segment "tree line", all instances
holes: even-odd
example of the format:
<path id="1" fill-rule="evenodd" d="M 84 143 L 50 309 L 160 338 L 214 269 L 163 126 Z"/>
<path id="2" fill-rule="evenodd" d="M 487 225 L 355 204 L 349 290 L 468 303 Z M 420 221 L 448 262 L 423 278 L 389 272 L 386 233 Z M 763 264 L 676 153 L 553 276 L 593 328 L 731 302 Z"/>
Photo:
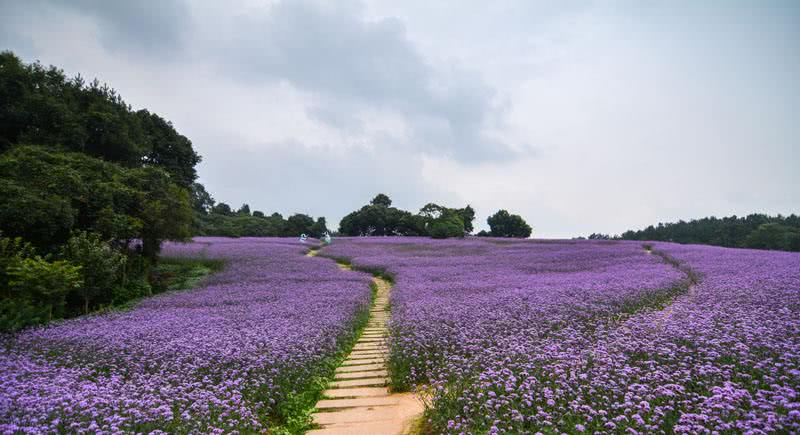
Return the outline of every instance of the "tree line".
<path id="1" fill-rule="evenodd" d="M 338 234 L 346 236 L 429 236 L 433 238 L 463 237 L 472 233 L 474 229 L 473 224 L 475 217 L 474 209 L 468 205 L 462 208 L 450 208 L 433 203 L 426 204 L 416 214 L 393 207 L 391 199 L 382 193 L 375 196 L 370 202 L 359 209 L 348 214 L 341 220 Z M 500 210 L 486 220 L 492 230 L 479 232 L 477 236 L 510 237 L 518 237 L 525 238 L 530 236 L 532 229 L 519 215 L 513 215 L 504 210 Z"/>
<path id="2" fill-rule="evenodd" d="M 112 89 L 96 80 L 88 83 L 80 76 L 69 78 L 57 67 L 45 67 L 38 63 L 26 64 L 11 52 L 1 52 L 0 57 L 0 236 L 0 330 L 11 330 L 60 318 L 73 316 L 161 291 L 154 273 L 162 240 L 191 237 L 193 219 L 191 189 L 197 177 L 195 167 L 200 160 L 189 139 L 177 132 L 169 121 L 146 110 L 134 110 Z"/>
<path id="3" fill-rule="evenodd" d="M 235 210 L 226 203 L 222 202 L 217 203 L 201 184 L 194 183 L 191 190 L 193 201 L 193 235 L 204 236 L 249 237 L 296 237 L 302 234 L 318 238 L 323 236 L 328 230 L 325 217 L 319 217 L 315 220 L 312 216 L 300 213 L 294 214 L 285 218 L 278 212 L 267 215 L 263 212 L 258 210 L 251 211 L 247 203 Z"/>
<path id="4" fill-rule="evenodd" d="M 327 232 L 333 235 L 350 236 L 426 236 L 436 238 L 463 237 L 472 233 L 475 216 L 474 209 L 468 205 L 462 208 L 450 208 L 429 202 L 415 214 L 392 206 L 392 199 L 380 192 L 367 204 L 342 218 L 338 230 L 334 231 L 328 229 L 325 217 L 314 218 L 300 212 L 285 218 L 279 213 L 266 214 L 257 210 L 251 211 L 247 203 L 235 210 L 223 202 L 217 203 L 201 184 L 194 183 L 191 190 L 194 213 L 192 229 L 194 235 L 240 237 L 296 237 L 302 234 L 319 238 Z M 491 231 L 479 231 L 476 236 L 509 237 L 525 238 L 531 236 L 532 228 L 518 215 L 514 215 L 505 210 L 500 210 L 486 220 Z"/>
<path id="5" fill-rule="evenodd" d="M 600 233 L 591 234 L 588 239 L 611 239 L 665 241 L 688 244 L 706 244 L 727 247 L 795 251 L 800 251 L 800 216 L 793 214 L 786 216 L 771 216 L 764 214 L 751 214 L 744 217 L 733 216 L 720 218 L 708 217 L 686 221 L 681 220 L 673 223 L 660 223 L 655 226 L 651 225 L 641 230 L 629 230 L 615 237 Z"/>

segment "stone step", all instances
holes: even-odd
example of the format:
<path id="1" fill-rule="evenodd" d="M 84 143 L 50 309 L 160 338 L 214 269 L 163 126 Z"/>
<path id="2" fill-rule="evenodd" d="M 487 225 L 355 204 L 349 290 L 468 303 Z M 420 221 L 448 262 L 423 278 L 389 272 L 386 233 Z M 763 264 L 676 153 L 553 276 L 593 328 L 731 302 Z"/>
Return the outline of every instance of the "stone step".
<path id="1" fill-rule="evenodd" d="M 405 432 L 405 426 L 397 421 L 387 420 L 380 420 L 382 421 L 370 422 L 344 423 L 325 425 L 324 428 L 307 431 L 305 435 L 369 435 L 400 434 Z"/>
<path id="2" fill-rule="evenodd" d="M 358 343 L 383 343 L 386 341 L 384 337 L 366 337 L 362 336 L 357 342 Z"/>
<path id="3" fill-rule="evenodd" d="M 353 359 L 349 358 L 343 362 L 342 367 L 354 367 L 373 364 L 382 364 L 385 362 L 385 358 L 354 358 Z"/>
<path id="4" fill-rule="evenodd" d="M 344 423 L 371 422 L 394 419 L 397 415 L 397 411 L 396 407 L 377 406 L 379 407 L 359 407 L 347 409 L 336 412 L 325 412 L 312 414 L 314 423 L 322 425 Z"/>
<path id="5" fill-rule="evenodd" d="M 364 387 L 371 386 L 375 386 L 382 387 L 388 385 L 389 379 L 387 378 L 369 378 L 365 379 L 338 380 L 331 383 L 331 387 L 336 388 Z"/>
<path id="6" fill-rule="evenodd" d="M 367 342 L 369 343 L 358 343 L 354 345 L 353 349 L 354 351 L 363 350 L 370 350 L 379 349 L 386 350 L 387 348 L 385 344 L 381 343 L 371 343 Z"/>
<path id="7" fill-rule="evenodd" d="M 380 369 L 378 370 L 367 370 L 352 372 L 341 372 L 335 374 L 335 380 L 358 379 L 372 378 L 377 377 L 384 378 L 388 376 L 388 372 L 384 369 Z"/>
<path id="8" fill-rule="evenodd" d="M 352 388 L 330 389 L 324 391 L 323 393 L 324 397 L 331 398 L 349 398 L 372 397 L 384 397 L 389 396 L 389 391 L 387 387 L 362 387 L 360 388 Z"/>
<path id="9" fill-rule="evenodd" d="M 399 399 L 388 396 L 383 397 L 369 397 L 349 399 L 339 398 L 341 399 L 327 399 L 321 400 L 316 404 L 316 408 L 321 410 L 326 409 L 337 409 L 358 407 L 363 406 L 368 407 L 387 406 L 399 404 Z"/>
<path id="10" fill-rule="evenodd" d="M 373 350 L 359 350 L 351 352 L 349 358 L 363 359 L 364 358 L 382 358 L 387 356 L 388 352 L 384 350 L 377 350 L 371 349 Z"/>
<path id="11" fill-rule="evenodd" d="M 381 363 L 375 363 L 371 364 L 351 366 L 342 366 L 336 369 L 335 373 L 344 373 L 361 371 L 382 370 L 386 370 L 385 364 Z"/>
<path id="12" fill-rule="evenodd" d="M 351 352 L 350 356 L 363 356 L 369 352 L 373 352 L 384 356 L 388 355 L 388 348 L 384 345 L 380 345 L 376 346 L 360 347 L 355 349 Z M 372 355 L 375 356 L 375 354 Z"/>
<path id="13" fill-rule="evenodd" d="M 384 356 L 389 354 L 385 347 L 381 349 L 354 349 L 350 353 L 349 357 L 361 357 L 368 356 L 372 355 L 373 357 Z"/>
<path id="14" fill-rule="evenodd" d="M 362 342 L 360 339 L 354 346 L 354 350 L 356 350 L 362 347 L 384 346 L 385 340 L 371 341 Z"/>

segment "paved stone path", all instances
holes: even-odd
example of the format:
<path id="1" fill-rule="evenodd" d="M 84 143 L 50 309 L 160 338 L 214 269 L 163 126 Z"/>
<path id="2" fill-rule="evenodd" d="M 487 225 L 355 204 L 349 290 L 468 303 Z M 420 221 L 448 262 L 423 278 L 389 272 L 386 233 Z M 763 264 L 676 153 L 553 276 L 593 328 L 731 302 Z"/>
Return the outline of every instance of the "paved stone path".
<path id="1" fill-rule="evenodd" d="M 346 434 L 371 434 L 378 435 L 407 433 L 417 418 L 422 414 L 423 404 L 410 393 L 390 394 L 388 387 L 389 380 L 385 362 L 388 352 L 386 341 L 388 332 L 386 323 L 390 315 L 388 308 L 391 283 L 379 278 L 374 278 L 377 288 L 377 297 L 371 309 L 368 324 L 348 357 L 336 371 L 334 380 L 324 392 L 324 399 L 318 402 L 313 417 L 314 423 L 320 427 L 306 433 L 327 435 Z"/>

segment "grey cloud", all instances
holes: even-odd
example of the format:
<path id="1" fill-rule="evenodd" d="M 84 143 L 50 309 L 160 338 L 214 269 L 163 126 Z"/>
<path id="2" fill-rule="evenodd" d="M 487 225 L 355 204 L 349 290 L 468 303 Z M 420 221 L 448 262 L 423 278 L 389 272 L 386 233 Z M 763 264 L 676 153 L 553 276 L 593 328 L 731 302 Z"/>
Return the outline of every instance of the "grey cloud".
<path id="1" fill-rule="evenodd" d="M 311 105 L 306 108 L 306 115 L 311 119 L 331 126 L 341 130 L 356 132 L 362 131 L 364 126 L 361 120 L 353 116 L 347 107 L 338 106 L 334 108 L 332 104 L 325 104 L 321 105 Z"/>
<path id="2" fill-rule="evenodd" d="M 80 12 L 84 12 L 95 17 L 101 33 L 100 41 L 108 48 L 114 50 L 132 49 L 139 54 L 150 56 L 168 57 L 177 55 L 184 46 L 189 28 L 190 16 L 189 9 L 184 2 L 177 0 L 110 1 L 102 0 L 52 0 L 57 3 Z"/>
<path id="3" fill-rule="evenodd" d="M 18 53 L 23 52 L 28 53 L 33 51 L 33 42 L 32 35 L 25 32 L 23 23 L 28 20 L 34 15 L 41 11 L 40 6 L 34 2 L 28 3 L 18 0 L 0 0 L 0 50 L 13 50 Z"/>
<path id="4" fill-rule="evenodd" d="M 345 113 L 331 114 L 345 110 L 350 106 L 367 110 L 372 107 L 392 110 L 402 116 L 412 128 L 412 139 L 407 145 L 413 150 L 434 155 L 446 155 L 465 162 L 511 157 L 508 145 L 487 139 L 482 132 L 492 119 L 494 91 L 477 76 L 457 70 L 445 75 L 431 67 L 407 38 L 404 26 L 398 20 L 389 18 L 369 22 L 363 15 L 361 3 L 343 2 L 322 5 L 305 1 L 284 1 L 273 5 L 266 14 L 242 16 L 234 25 L 239 31 L 217 49 L 226 55 L 224 63 L 229 73 L 241 75 L 251 82 L 286 81 L 301 90 L 320 96 L 322 103 L 309 112 L 313 118 L 336 127 L 357 128 L 358 119 Z"/>
<path id="5" fill-rule="evenodd" d="M 111 83 L 136 107 L 147 107 L 173 121 L 205 158 L 199 169 L 201 180 L 218 199 L 237 206 L 243 202 L 264 211 L 303 212 L 326 216 L 331 224 L 381 190 L 392 196 L 398 206 L 413 211 L 429 200 L 458 207 L 468 200 L 479 213 L 479 223 L 498 208 L 508 208 L 526 217 L 540 236 L 568 236 L 598 231 L 613 233 L 661 221 L 710 215 L 795 212 L 800 195 L 797 166 L 800 57 L 796 56 L 800 9 L 797 2 L 711 4 L 686 1 L 644 5 L 626 0 L 616 3 L 521 1 L 487 3 L 479 1 L 367 0 L 368 6 L 347 0 L 315 3 L 303 0 L 210 2 L 105 2 L 86 0 L 0 0 L 0 49 L 12 49 L 28 62 L 38 60 Z M 452 58 L 468 68 L 448 64 Z"/>
<path id="6" fill-rule="evenodd" d="M 97 25 L 99 42 L 109 51 L 125 54 L 132 53 L 142 57 L 156 58 L 164 60 L 176 57 L 185 46 L 191 24 L 191 15 L 187 6 L 182 0 L 146 0 L 124 1 L 84 0 L 2 0 L 2 8 L 4 19 L 0 19 L 4 30 L 0 31 L 0 37 L 13 43 L 30 40 L 29 29 L 14 26 L 14 22 L 23 17 L 38 20 L 57 11 L 66 11 L 90 18 Z M 16 43 L 13 48 L 20 49 Z"/>

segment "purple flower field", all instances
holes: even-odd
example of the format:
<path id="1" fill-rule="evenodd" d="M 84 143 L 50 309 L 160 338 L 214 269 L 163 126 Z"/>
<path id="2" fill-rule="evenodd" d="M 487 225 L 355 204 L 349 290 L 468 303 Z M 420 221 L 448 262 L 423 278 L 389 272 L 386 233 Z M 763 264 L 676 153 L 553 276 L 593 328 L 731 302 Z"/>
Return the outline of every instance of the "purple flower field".
<path id="1" fill-rule="evenodd" d="M 800 254 L 661 244 L 654 248 L 674 260 L 672 265 L 657 255 L 647 253 L 639 242 L 450 240 L 372 238 L 339 240 L 320 254 L 349 259 L 357 266 L 384 270 L 397 280 L 392 299 L 391 367 L 394 384 L 403 387 L 422 386 L 429 398 L 428 421 L 433 431 L 449 433 L 624 432 L 638 433 L 667 432 L 795 432 L 800 430 L 800 362 Z M 702 282 L 692 286 L 687 270 L 699 274 Z"/>
<path id="2" fill-rule="evenodd" d="M 419 390 L 427 400 L 429 431 L 445 433 L 794 433 L 800 431 L 800 254 L 655 243 L 651 254 L 638 242 L 606 241 L 550 241 L 483 239 L 386 238 L 340 238 L 320 251 L 320 256 L 347 259 L 359 268 L 383 272 L 394 278 L 389 365 L 394 387 Z M 293 239 L 256 239 L 198 238 L 194 243 L 165 245 L 165 255 L 228 259 L 226 269 L 208 278 L 199 289 L 165 294 L 142 301 L 132 310 L 70 320 L 0 338 L 0 432 L 262 432 L 279 416 L 297 414 L 298 397 L 332 370 L 331 361 L 344 341 L 352 338 L 371 301 L 368 275 L 341 272 L 332 261 L 303 257 L 305 247 Z"/>
<path id="3" fill-rule="evenodd" d="M 201 238 L 190 244 L 166 244 L 163 254 L 175 256 L 205 256 L 228 259 L 225 269 L 209 278 L 200 289 L 165 294 L 142 301 L 133 310 L 76 319 L 4 337 L 0 343 L 0 432 L 50 433 L 55 432 L 147 432 L 158 430 L 169 432 L 258 432 L 295 402 L 297 395 L 332 369 L 329 359 L 336 354 L 341 341 L 353 335 L 357 318 L 365 316 L 371 300 L 368 275 L 340 272 L 333 262 L 303 257 L 304 247 L 293 239 L 245 239 Z"/>

